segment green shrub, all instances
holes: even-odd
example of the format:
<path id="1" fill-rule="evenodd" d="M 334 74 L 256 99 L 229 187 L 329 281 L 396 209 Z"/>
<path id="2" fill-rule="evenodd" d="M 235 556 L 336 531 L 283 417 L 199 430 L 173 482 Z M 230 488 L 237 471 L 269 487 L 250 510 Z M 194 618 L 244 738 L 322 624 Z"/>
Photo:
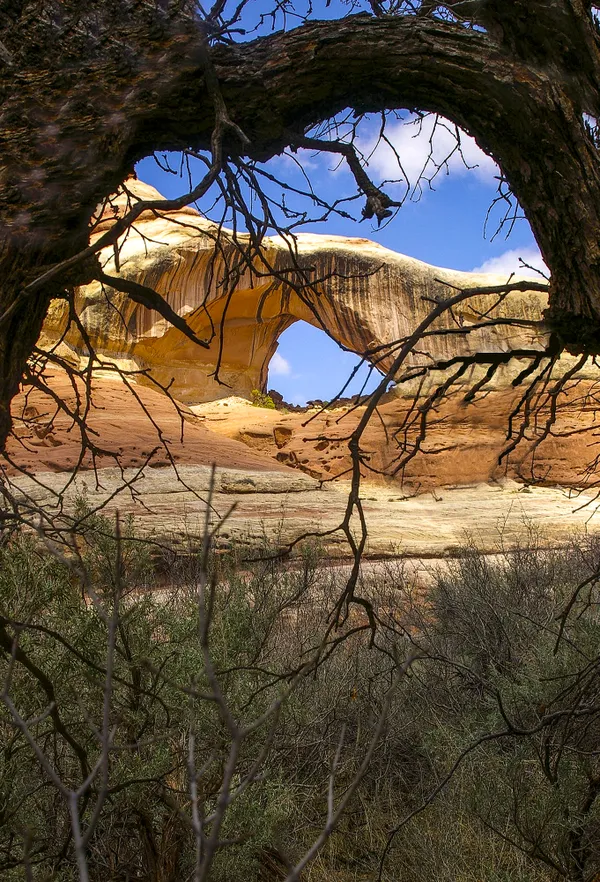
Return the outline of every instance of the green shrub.
<path id="1" fill-rule="evenodd" d="M 343 626 L 330 632 L 321 665 L 290 693 L 276 722 L 271 716 L 248 735 L 236 753 L 232 792 L 258 762 L 256 775 L 228 808 L 220 836 L 230 844 L 218 850 L 209 879 L 256 882 L 286 877 L 286 863 L 298 861 L 325 824 L 332 759 L 341 744 L 333 787 L 334 802 L 342 797 L 365 755 L 395 664 L 414 645 L 418 658 L 394 694 L 384 734 L 347 811 L 313 864 L 311 879 L 345 881 L 376 878 L 390 831 L 397 827 L 381 876 L 388 882 L 477 882 L 549 882 L 558 876 L 575 882 L 599 872 L 598 751 L 600 712 L 597 660 L 600 631 L 595 573 L 600 562 L 598 545 L 586 537 L 559 551 L 545 551 L 533 536 L 529 546 L 489 558 L 466 546 L 460 558 L 430 572 L 430 586 L 417 585 L 402 560 L 365 570 L 358 587 L 379 620 L 374 645 L 362 607 L 351 609 Z M 207 814 L 215 810 L 232 742 L 220 705 L 211 698 L 211 678 L 199 633 L 198 586 L 206 583 L 210 608 L 209 655 L 229 712 L 242 724 L 260 717 L 322 640 L 344 583 L 335 569 L 325 566 L 318 546 L 308 546 L 291 565 L 274 558 L 270 548 L 253 564 L 240 559 L 236 550 L 211 556 L 205 569 L 196 556 L 168 558 L 169 584 L 156 585 L 147 545 L 138 540 L 129 522 L 118 544 L 110 520 L 89 514 L 80 503 L 85 526 L 71 560 L 88 572 L 94 597 L 84 592 L 68 560 L 54 558 L 31 537 L 19 536 L 0 549 L 0 663 L 6 691 L 61 780 L 74 789 L 97 758 L 106 691 L 107 638 L 114 602 L 120 601 L 110 711 L 112 739 L 106 798 L 87 851 L 90 882 L 133 880 L 176 882 L 193 874 L 196 842 L 190 825 L 189 767 L 190 733 L 200 800 Z M 78 880 L 70 821 L 65 802 L 3 704 L 0 714 L 0 871 L 3 879 Z M 577 585 L 589 579 L 558 642 L 560 616 Z M 90 820 L 101 783 L 97 779 L 80 805 L 83 828 Z M 432 800 L 454 763 L 456 771 Z"/>
<path id="2" fill-rule="evenodd" d="M 271 396 L 256 389 L 251 391 L 251 401 L 253 406 L 269 409 L 276 409 L 276 405 Z"/>

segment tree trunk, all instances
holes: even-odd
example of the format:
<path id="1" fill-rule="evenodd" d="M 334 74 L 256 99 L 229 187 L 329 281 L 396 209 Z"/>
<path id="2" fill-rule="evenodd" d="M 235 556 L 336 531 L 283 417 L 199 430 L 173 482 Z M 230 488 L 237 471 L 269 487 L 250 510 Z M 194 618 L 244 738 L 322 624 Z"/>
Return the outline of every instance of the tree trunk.
<path id="1" fill-rule="evenodd" d="M 548 80 L 537 90 L 536 101 L 527 102 L 527 125 L 515 105 L 513 109 L 516 125 L 508 140 L 505 133 L 488 132 L 489 144 L 494 138 L 492 152 L 499 158 L 504 172 L 524 209 L 551 274 L 550 304 L 546 317 L 563 344 L 572 352 L 600 353 L 600 167 L 598 149 L 585 125 L 582 113 Z"/>
<path id="2" fill-rule="evenodd" d="M 22 292 L 31 268 L 27 266 L 26 258 L 18 251 L 7 249 L 0 259 L 0 450 L 4 448 L 11 426 L 10 404 L 19 387 L 25 366 L 39 336 L 49 301 L 46 295 L 23 299 Z"/>
<path id="3" fill-rule="evenodd" d="M 12 427 L 10 405 L 19 388 L 27 362 L 41 333 L 43 323 L 51 301 L 57 298 L 66 298 L 74 286 L 88 283 L 93 279 L 96 266 L 95 258 L 80 261 L 41 288 L 28 293 L 27 286 L 46 272 L 80 252 L 87 244 L 87 225 L 76 236 L 70 229 L 71 223 L 57 213 L 56 220 L 51 238 L 41 235 L 34 229 L 17 236 L 7 237 L 0 244 L 0 450 L 4 449 L 7 437 Z M 39 241 L 45 242 L 45 247 L 36 247 Z"/>

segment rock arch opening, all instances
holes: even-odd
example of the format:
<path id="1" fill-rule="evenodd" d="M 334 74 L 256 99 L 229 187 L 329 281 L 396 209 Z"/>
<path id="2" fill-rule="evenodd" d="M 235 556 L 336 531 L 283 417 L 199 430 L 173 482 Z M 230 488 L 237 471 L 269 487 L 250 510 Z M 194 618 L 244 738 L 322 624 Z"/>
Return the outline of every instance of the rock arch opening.
<path id="1" fill-rule="evenodd" d="M 356 353 L 345 350 L 321 329 L 302 320 L 297 320 L 283 331 L 277 341 L 277 348 L 268 364 L 267 388 L 281 394 L 286 403 L 303 406 L 310 401 L 330 401 L 341 392 L 345 398 L 372 391 L 381 378 L 381 374 L 366 363 L 361 364 L 361 358 Z"/>

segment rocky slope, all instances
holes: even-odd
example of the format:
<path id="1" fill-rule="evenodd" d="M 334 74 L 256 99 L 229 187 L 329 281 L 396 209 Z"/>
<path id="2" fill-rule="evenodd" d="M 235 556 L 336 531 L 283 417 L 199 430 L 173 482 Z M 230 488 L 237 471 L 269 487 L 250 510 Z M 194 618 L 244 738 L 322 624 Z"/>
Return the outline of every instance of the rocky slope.
<path id="1" fill-rule="evenodd" d="M 409 497 L 402 496 L 396 488 L 374 485 L 363 488 L 363 504 L 368 530 L 366 557 L 394 557 L 400 554 L 424 558 L 452 556 L 471 538 L 485 551 L 492 552 L 525 539 L 533 531 L 545 543 L 560 545 L 572 532 L 597 530 L 595 520 L 589 522 L 594 509 L 594 494 L 584 493 L 570 494 L 557 488 L 538 487 L 530 489 L 511 480 L 458 488 L 446 488 Z M 214 493 L 210 498 L 211 528 L 224 521 L 217 538 L 222 545 L 233 542 L 242 547 L 266 546 L 280 549 L 306 532 L 314 535 L 329 555 L 342 558 L 349 556 L 347 541 L 341 532 L 333 532 L 343 518 L 349 486 L 344 482 L 320 486 L 305 475 L 218 468 Z M 15 478 L 15 490 L 26 509 L 32 502 L 50 512 L 57 504 L 57 494 L 61 494 L 68 510 L 83 492 L 92 506 L 103 504 L 105 514 L 133 514 L 139 531 L 168 546 L 199 547 L 209 495 L 210 467 L 197 465 L 181 465 L 176 475 L 172 468 L 144 469 L 141 478 L 137 469 L 105 468 L 97 474 L 85 471 L 63 492 L 70 476 L 57 472 L 37 472 L 35 478 Z M 135 495 L 116 491 L 136 476 Z M 356 536 L 361 535 L 357 519 L 351 524 Z"/>
<path id="2" fill-rule="evenodd" d="M 283 328 L 300 318 L 322 327 L 340 343 L 389 367 L 391 342 L 411 332 L 436 301 L 453 289 L 503 284 L 504 277 L 459 273 L 429 266 L 362 239 L 300 235 L 292 252 L 283 240 L 269 239 L 262 258 L 245 254 L 249 240 L 217 230 L 190 208 L 162 216 L 144 213 L 119 250 L 119 274 L 158 290 L 209 346 L 202 349 L 156 314 L 97 283 L 77 291 L 77 311 L 104 368 L 95 371 L 90 400 L 81 381 L 73 382 L 55 366 L 50 373 L 46 392 L 30 389 L 14 402 L 15 436 L 9 447 L 7 473 L 24 500 L 52 507 L 65 486 L 67 503 L 85 488 L 93 503 L 106 502 L 109 510 L 135 511 L 146 529 L 159 535 L 200 529 L 212 463 L 217 465 L 213 516 L 231 511 L 222 538 L 254 543 L 262 537 L 282 543 L 311 530 L 332 531 L 342 519 L 347 499 L 350 459 L 347 442 L 365 410 L 358 406 L 296 413 L 255 408 L 246 400 L 253 388 L 264 389 L 268 364 Z M 434 389 L 448 377 L 448 370 L 398 383 L 383 399 L 360 441 L 364 457 L 362 494 L 369 531 L 369 552 L 377 555 L 403 551 L 421 555 L 447 553 L 464 540 L 465 530 L 474 532 L 487 548 L 525 533 L 534 521 L 555 542 L 571 528 L 594 528 L 596 417 L 599 402 L 596 365 L 584 366 L 561 384 L 558 379 L 578 366 L 574 359 L 562 358 L 548 366 L 535 389 L 528 386 L 532 359 L 524 358 L 499 369 L 473 397 L 472 390 L 484 377 L 488 366 L 474 365 L 459 378 L 447 395 L 436 397 Z M 445 333 L 422 340 L 415 361 L 425 365 L 477 350 L 499 354 L 518 348 L 540 353 L 547 344 L 543 323 L 544 294 L 525 292 L 492 301 L 475 294 L 445 319 Z M 48 318 L 40 342 L 77 368 L 88 363 L 86 346 L 59 302 Z M 144 184 L 129 182 L 129 195 L 121 194 L 99 220 L 94 237 L 105 231 L 131 200 L 159 196 Z M 128 389 L 108 371 L 109 363 L 130 372 Z M 341 535 L 330 532 L 325 541 L 332 552 L 344 553 Z M 86 449 L 82 455 L 79 419 L 85 411 L 88 426 Z M 107 272 L 117 273 L 113 251 L 101 256 Z M 463 333 L 486 312 L 485 327 L 471 334 Z M 136 488 L 124 494 L 116 491 L 137 475 Z M 73 415 L 57 412 L 56 400 L 65 400 Z M 293 283 L 302 277 L 311 281 L 299 291 Z M 176 405 L 158 389 L 168 385 Z M 77 480 L 68 484 L 74 468 L 81 467 Z M 36 478 L 19 474 L 24 467 Z"/>
<path id="3" fill-rule="evenodd" d="M 93 384 L 89 423 L 92 440 L 104 453 L 86 456 L 75 482 L 69 483 L 82 449 L 77 428 L 64 414 L 53 419 L 53 403 L 39 391 L 16 400 L 17 432 L 9 447 L 9 477 L 25 508 L 40 504 L 47 510 L 70 509 L 83 491 L 92 505 L 106 504 L 106 512 L 133 513 L 142 530 L 170 543 L 197 541 L 204 523 L 212 462 L 218 466 L 212 501 L 212 524 L 228 513 L 220 539 L 254 545 L 263 541 L 281 545 L 306 532 L 332 531 L 343 519 L 349 488 L 345 474 L 350 462 L 344 438 L 360 416 L 361 408 L 287 414 L 255 407 L 236 397 L 177 411 L 164 394 L 137 386 L 134 395 L 119 382 L 98 376 Z M 404 480 L 366 474 L 361 493 L 369 532 L 367 554 L 379 556 L 401 553 L 427 557 L 453 553 L 469 533 L 488 551 L 523 537 L 534 525 L 550 542 L 559 542 L 573 529 L 595 529 L 595 493 L 582 473 L 590 455 L 588 435 L 576 432 L 562 439 L 550 438 L 539 448 L 537 462 L 546 477 L 545 486 L 530 487 L 514 478 L 519 477 L 517 461 L 510 460 L 508 471 L 497 464 L 506 426 L 506 411 L 501 412 L 495 405 L 450 410 L 449 419 L 434 426 L 428 442 L 407 467 Z M 383 426 L 390 432 L 406 410 L 405 402 L 390 396 L 369 428 L 365 442 L 381 460 L 391 452 Z M 73 407 L 76 397 L 66 377 L 53 374 L 52 390 Z M 349 550 L 340 532 L 327 535 L 323 541 L 329 553 L 344 556 Z M 592 408 L 578 420 L 579 428 L 594 417 Z M 167 444 L 174 465 L 169 463 L 162 441 Z M 26 466 L 33 477 L 24 477 L 18 470 Z M 132 490 L 118 491 L 135 479 Z"/>
<path id="4" fill-rule="evenodd" d="M 77 413 L 78 402 L 90 401 L 86 419 L 88 440 L 96 451 L 87 450 L 82 457 L 81 433 L 76 422 L 64 412 L 57 410 L 49 394 L 35 389 L 17 396 L 13 403 L 14 432 L 7 449 L 8 456 L 7 473 L 13 475 L 24 468 L 30 471 L 67 472 L 79 465 L 84 469 L 113 467 L 118 463 L 124 468 L 139 468 L 150 458 L 154 469 L 174 463 L 226 466 L 237 470 L 286 472 L 285 467 L 274 459 L 252 449 L 244 443 L 215 434 L 201 417 L 197 416 L 185 405 L 174 403 L 163 393 L 133 383 L 129 389 L 121 380 L 98 376 L 93 379 L 88 400 L 83 382 L 77 382 L 75 388 L 65 373 L 54 368 L 48 380 L 52 393 L 61 399 L 73 413 Z M 81 407 L 80 414 L 86 409 L 85 402 Z"/>

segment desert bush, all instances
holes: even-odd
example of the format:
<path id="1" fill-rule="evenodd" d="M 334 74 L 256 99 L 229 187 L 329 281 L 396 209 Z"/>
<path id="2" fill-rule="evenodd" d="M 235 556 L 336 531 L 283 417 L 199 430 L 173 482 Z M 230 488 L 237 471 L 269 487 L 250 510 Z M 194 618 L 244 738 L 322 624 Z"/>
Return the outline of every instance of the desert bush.
<path id="1" fill-rule="evenodd" d="M 331 764 L 347 721 L 349 703 L 356 709 L 361 703 L 351 697 L 360 665 L 355 655 L 369 650 L 360 630 L 345 649 L 324 645 L 322 665 L 312 665 L 310 677 L 299 676 L 321 641 L 337 580 L 318 570 L 318 555 L 310 546 L 292 568 L 270 560 L 249 565 L 239 561 L 235 550 L 202 562 L 195 556 L 170 562 L 170 583 L 153 592 L 148 551 L 125 524 L 119 542 L 106 518 L 90 517 L 70 556 L 47 554 L 32 537 L 20 536 L 0 550 L 0 604 L 5 705 L 0 721 L 5 748 L 0 769 L 0 869 L 7 880 L 22 878 L 23 867 L 33 879 L 75 880 L 80 876 L 69 804 L 60 787 L 75 793 L 86 778 L 93 778 L 78 800 L 81 831 L 93 829 L 86 847 L 89 880 L 178 880 L 194 873 L 197 845 L 189 786 L 193 777 L 203 813 L 215 814 L 223 792 L 226 766 L 233 761 L 235 770 L 226 782 L 228 803 L 219 834 L 220 847 L 210 867 L 210 879 L 257 878 L 266 872 L 285 875 L 287 862 L 295 863 L 321 832 L 327 812 L 327 793 Z M 334 790 L 342 794 L 361 764 L 354 748 L 338 763 Z M 206 579 L 215 587 L 203 625 L 198 614 L 198 586 Z M 375 718 L 371 708 L 367 726 L 353 736 L 353 747 L 367 749 Z M 105 711 L 111 734 L 105 765 L 100 762 Z M 241 727 L 251 724 L 248 733 L 234 745 L 228 715 Z M 286 690 L 289 694 L 279 714 L 268 713 Z M 202 632 L 209 624 L 210 661 Z M 109 651 L 111 622 L 114 626 L 114 651 Z M 76 575 L 85 572 L 84 591 Z M 215 700 L 216 681 L 223 698 Z"/>
<path id="2" fill-rule="evenodd" d="M 350 609 L 344 623 L 332 626 L 331 612 L 345 581 L 335 568 L 325 566 L 319 546 L 307 546 L 298 560 L 284 563 L 263 547 L 263 558 L 249 563 L 236 551 L 168 558 L 169 583 L 156 586 L 148 548 L 125 523 L 118 543 L 109 520 L 91 517 L 70 558 L 50 554 L 31 537 L 19 536 L 0 550 L 0 641 L 5 695 L 27 726 L 19 728 L 5 699 L 0 721 L 4 748 L 0 760 L 0 868 L 5 879 L 81 879 L 68 804 L 51 774 L 75 791 L 101 758 L 106 706 L 111 741 L 106 760 L 78 801 L 81 830 L 90 829 L 86 871 L 90 880 L 180 880 L 194 877 L 199 839 L 194 828 L 194 804 L 208 818 L 224 795 L 228 802 L 207 877 L 215 881 L 285 879 L 322 833 L 328 813 L 328 790 L 335 805 L 352 789 L 346 810 L 316 856 L 311 879 L 377 879 L 383 854 L 382 879 L 403 882 L 418 880 L 584 880 L 598 872 L 598 791 L 597 572 L 600 548 L 592 539 L 579 537 L 563 550 L 547 550 L 535 535 L 525 546 L 486 557 L 469 544 L 458 559 L 432 570 L 428 586 L 418 585 L 403 560 L 365 568 L 358 588 L 378 620 L 374 634 L 362 607 Z M 365 775 L 358 775 L 387 702 L 387 719 Z M 412 649 L 415 658 L 406 676 L 389 692 L 400 663 Z M 242 726 L 266 716 L 237 743 L 226 715 Z M 320 661 L 300 677 L 298 673 L 320 645 Z M 577 585 L 587 581 L 565 618 L 561 619 Z M 199 589 L 206 590 L 206 617 L 199 616 Z M 82 568 L 91 580 L 87 591 L 76 576 Z M 204 848 L 212 828 L 208 821 L 199 842 Z M 277 714 L 268 711 L 284 694 Z M 108 650 L 113 622 L 114 652 Z M 199 790 L 195 804 L 189 782 Z"/>
<path id="3" fill-rule="evenodd" d="M 276 409 L 276 405 L 272 397 L 268 394 L 261 392 L 260 390 L 254 389 L 251 393 L 251 402 L 253 406 L 269 409 Z"/>
<path id="4" fill-rule="evenodd" d="M 432 791 L 457 760 L 463 758 L 435 804 L 398 834 L 396 861 L 406 862 L 407 844 L 411 842 L 410 854 L 424 878 L 482 879 L 481 860 L 487 866 L 484 879 L 594 879 L 600 868 L 598 841 L 600 777 L 600 714 L 598 580 L 600 573 L 600 541 L 590 536 L 575 537 L 566 548 L 548 550 L 534 533 L 525 545 L 490 556 L 467 544 L 458 559 L 436 570 L 426 593 L 403 592 L 403 616 L 412 639 L 423 655 L 412 669 L 411 700 L 421 707 L 422 744 L 433 770 Z"/>

